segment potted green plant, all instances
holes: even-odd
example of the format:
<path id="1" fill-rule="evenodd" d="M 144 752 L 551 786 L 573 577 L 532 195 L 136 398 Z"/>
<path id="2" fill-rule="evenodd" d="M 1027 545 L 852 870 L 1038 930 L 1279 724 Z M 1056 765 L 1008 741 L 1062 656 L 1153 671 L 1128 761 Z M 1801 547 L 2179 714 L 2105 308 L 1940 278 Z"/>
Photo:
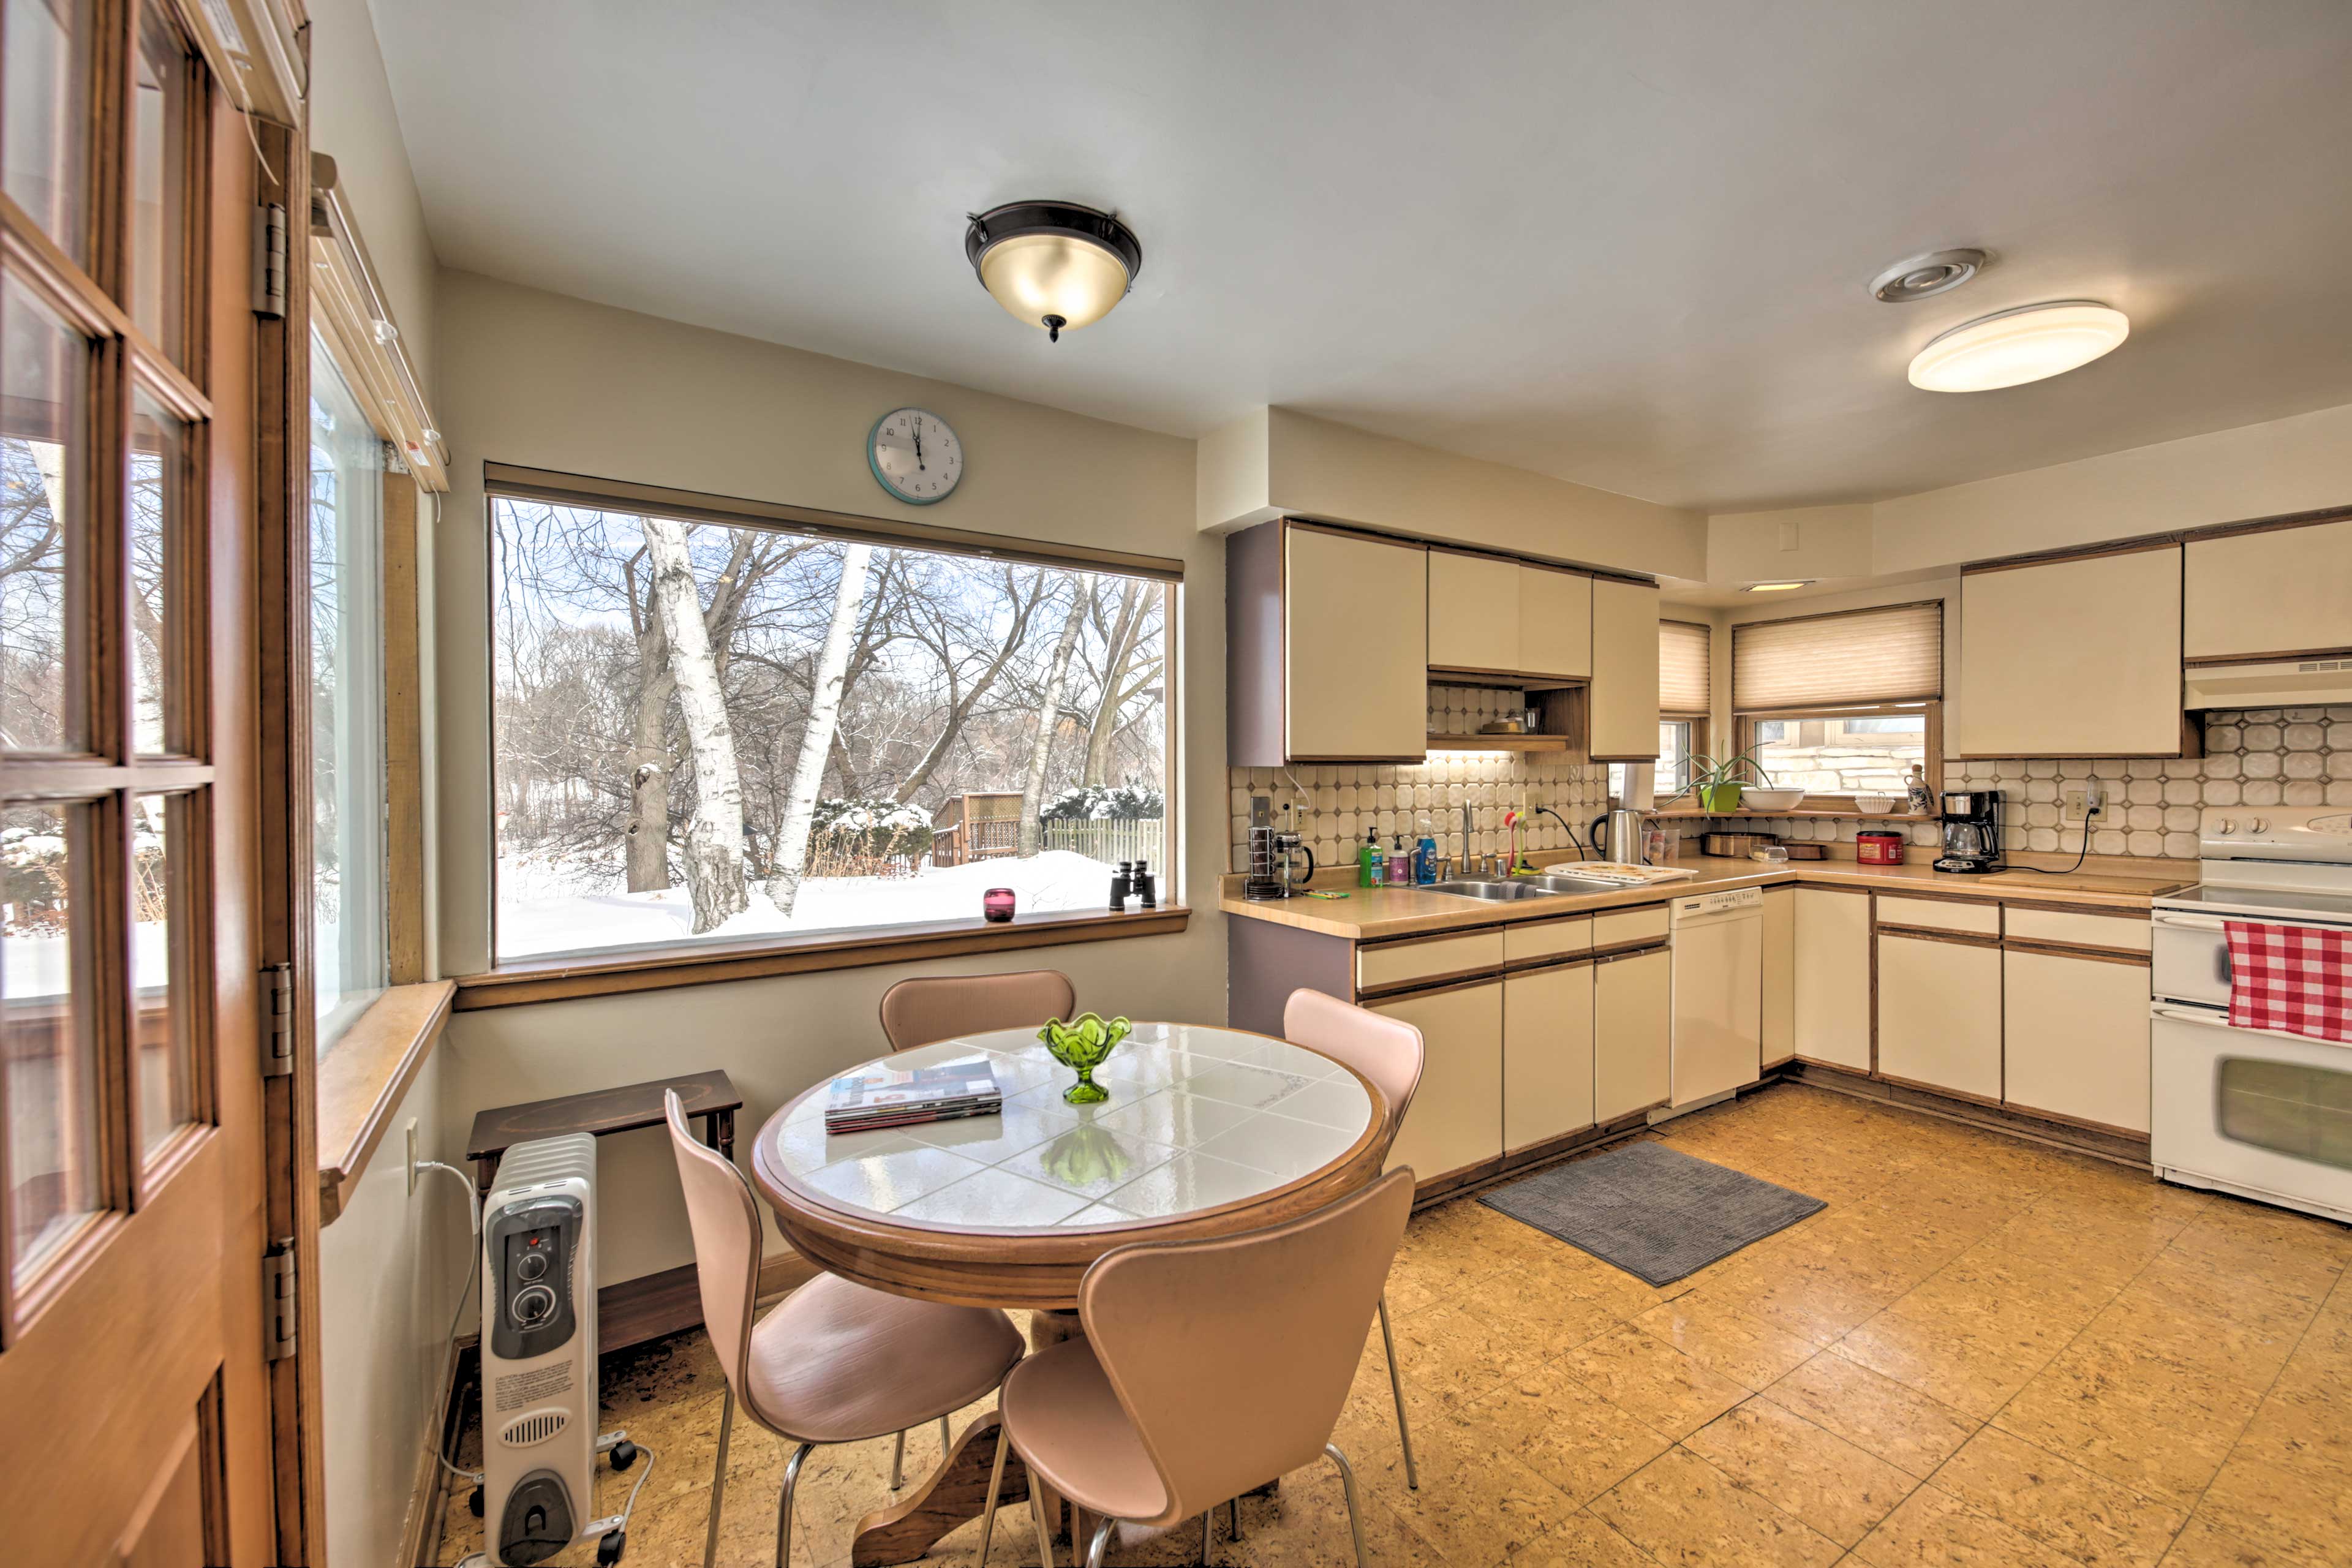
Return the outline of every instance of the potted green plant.
<path id="1" fill-rule="evenodd" d="M 1758 784 L 1769 785 L 1770 779 L 1752 752 L 1744 752 L 1721 761 L 1701 753 L 1692 756 L 1692 791 L 1702 810 L 1715 814 L 1731 814 L 1738 811 L 1744 786 L 1739 775 L 1743 771 L 1752 775 Z"/>

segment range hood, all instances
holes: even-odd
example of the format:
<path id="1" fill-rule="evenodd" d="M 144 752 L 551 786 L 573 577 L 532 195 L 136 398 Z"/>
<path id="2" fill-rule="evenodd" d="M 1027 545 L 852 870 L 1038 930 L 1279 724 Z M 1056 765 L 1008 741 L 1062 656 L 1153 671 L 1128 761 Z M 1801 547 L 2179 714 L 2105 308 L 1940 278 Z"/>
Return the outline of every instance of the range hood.
<path id="1" fill-rule="evenodd" d="M 2352 656 L 2336 658 L 2189 667 L 2185 672 L 2183 707 L 2189 711 L 2215 709 L 2280 708 L 2352 703 Z"/>

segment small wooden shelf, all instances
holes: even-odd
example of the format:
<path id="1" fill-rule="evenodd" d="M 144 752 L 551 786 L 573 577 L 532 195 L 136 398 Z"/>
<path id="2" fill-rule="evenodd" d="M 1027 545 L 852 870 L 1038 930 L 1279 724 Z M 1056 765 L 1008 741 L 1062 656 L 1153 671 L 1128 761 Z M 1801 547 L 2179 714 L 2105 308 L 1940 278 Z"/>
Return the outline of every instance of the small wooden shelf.
<path id="1" fill-rule="evenodd" d="M 1928 823 L 1939 820 L 1937 816 L 1906 813 L 1870 813 L 1855 810 L 1801 807 L 1780 810 L 1744 807 L 1728 813 L 1715 813 L 1694 807 L 1664 808 L 1646 814 L 1662 817 L 1684 819 L 1716 817 L 1729 820 L 1747 818 L 1789 818 L 1810 817 L 1835 819 Z"/>
<path id="2" fill-rule="evenodd" d="M 1574 743 L 1570 737 L 1561 734 L 1481 734 L 1444 735 L 1431 733 L 1426 736 L 1427 748 L 1433 751 L 1488 750 L 1524 752 L 1563 751 L 1570 749 Z"/>

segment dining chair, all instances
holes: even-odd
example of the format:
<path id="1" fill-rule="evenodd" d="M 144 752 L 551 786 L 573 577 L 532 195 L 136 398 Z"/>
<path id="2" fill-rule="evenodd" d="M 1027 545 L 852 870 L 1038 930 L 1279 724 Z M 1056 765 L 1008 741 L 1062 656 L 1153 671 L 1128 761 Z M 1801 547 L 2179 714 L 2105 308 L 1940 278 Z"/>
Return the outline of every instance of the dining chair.
<path id="1" fill-rule="evenodd" d="M 894 1052 L 953 1037 L 1015 1027 L 1042 1026 L 1048 1018 L 1067 1019 L 1075 1010 L 1075 987 L 1066 976 L 1051 969 L 1004 973 L 912 978 L 895 983 L 884 994 L 880 1005 L 881 1027 Z"/>
<path id="2" fill-rule="evenodd" d="M 1028 1467 L 1031 1515 L 1044 1568 L 1053 1568 L 1043 1488 L 1100 1519 L 1087 1547 L 1084 1568 L 1098 1568 L 1118 1521 L 1164 1529 L 1327 1456 L 1340 1474 L 1359 1568 L 1369 1568 L 1352 1468 L 1330 1436 L 1349 1394 L 1367 1326 L 1413 1202 L 1413 1173 L 1403 1167 L 1350 1195 L 1294 1220 L 1234 1237 L 1122 1247 L 1097 1258 L 1081 1279 L 1077 1304 L 1084 1334 L 1034 1353 L 1008 1374 L 999 1396 L 1001 1430 L 983 1519 L 979 1568 L 985 1566 L 1008 1448 Z"/>
<path id="3" fill-rule="evenodd" d="M 1294 992 L 1286 1005 L 1283 1026 L 1285 1038 L 1348 1064 L 1379 1088 L 1390 1109 L 1382 1148 L 1383 1161 L 1400 1129 L 1422 1076 L 1425 1054 L 1423 1039 L 1417 1026 L 1338 999 L 1323 993 L 1303 988 Z M 1377 1311 L 1389 1370 L 1408 1488 L 1417 1490 L 1418 1483 L 1396 1351 L 1383 1289 Z"/>
<path id="4" fill-rule="evenodd" d="M 789 1564 L 793 1499 L 803 1464 L 816 1446 L 877 1439 L 938 1418 L 945 1434 L 947 1416 L 996 1389 L 1023 1355 L 1022 1337 L 1005 1314 L 995 1310 L 942 1305 L 881 1292 L 831 1274 L 820 1274 L 792 1292 L 762 1319 L 754 1312 L 762 1237 L 755 1196 L 739 1168 L 690 1134 L 679 1096 L 665 1091 L 666 1118 L 688 1211 L 705 1327 L 726 1379 L 704 1559 L 705 1568 L 715 1563 L 734 1413 L 739 1405 L 758 1425 L 797 1446 L 786 1464 L 778 1503 L 775 1568 Z"/>

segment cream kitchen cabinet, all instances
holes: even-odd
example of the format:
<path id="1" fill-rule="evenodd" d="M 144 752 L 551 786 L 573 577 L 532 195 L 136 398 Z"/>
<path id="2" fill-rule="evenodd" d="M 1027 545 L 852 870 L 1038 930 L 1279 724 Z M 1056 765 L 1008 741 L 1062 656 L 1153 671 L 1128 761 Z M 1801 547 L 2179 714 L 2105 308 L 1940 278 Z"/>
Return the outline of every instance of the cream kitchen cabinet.
<path id="1" fill-rule="evenodd" d="M 1506 1152 L 1515 1152 L 1590 1127 L 1594 1123 L 1594 964 L 1589 958 L 1570 960 L 1510 973 L 1504 979 L 1503 1145 Z"/>
<path id="2" fill-rule="evenodd" d="M 1807 1059 L 1861 1072 L 1871 1070 L 1871 894 L 1800 886 L 1790 890 L 1791 964 L 1790 1013 L 1795 1055 Z M 1769 945 L 1769 915 L 1768 907 L 1768 974 Z"/>
<path id="3" fill-rule="evenodd" d="M 1483 673 L 1511 673 L 1522 670 L 1522 624 L 1518 563 L 1510 560 L 1434 548 L 1428 551 L 1428 667 L 1434 671 L 1455 670 Z"/>
<path id="4" fill-rule="evenodd" d="M 1592 584 L 1592 668 L 1590 695 L 1590 754 L 1593 761 L 1653 761 L 1659 751 L 1659 590 L 1654 586 L 1596 577 Z"/>
<path id="5" fill-rule="evenodd" d="M 2341 654 L 2352 649 L 2352 518 L 2301 526 L 2276 528 L 2189 541 L 2185 549 L 2184 652 L 2191 659 L 2266 659 L 2294 654 Z"/>
<path id="6" fill-rule="evenodd" d="M 2195 742 L 2182 717 L 2182 547 L 2177 543 L 2018 566 L 1999 565 L 1966 572 L 1961 580 L 1957 753 L 1966 757 L 2179 756 Z"/>
<path id="7" fill-rule="evenodd" d="M 1951 936 L 1906 936 L 1881 930 L 1876 935 L 1877 981 L 1877 1072 L 1886 1078 L 1993 1104 L 2002 1099 L 2002 953 L 1997 941 Z"/>
<path id="8" fill-rule="evenodd" d="M 1794 1011 L 1795 889 L 1786 886 L 1765 889 L 1763 895 L 1760 1049 L 1760 1063 L 1768 1068 L 1796 1055 Z"/>
<path id="9" fill-rule="evenodd" d="M 1665 1102 L 1669 1096 L 1670 953 L 1660 948 L 1596 960 L 1594 974 L 1594 1118 L 1601 1123 Z"/>
<path id="10" fill-rule="evenodd" d="M 2149 1131 L 2149 971 L 2145 960 L 2065 955 L 2011 948 L 2003 954 L 2005 1103 L 2013 1110 L 2046 1114 L 2132 1135 Z"/>
<path id="11" fill-rule="evenodd" d="M 1500 977 L 1368 1003 L 1370 1009 L 1413 1025 L 1423 1034 L 1425 1054 L 1423 1078 L 1390 1154 L 1388 1166 L 1412 1165 L 1418 1181 L 1426 1182 L 1499 1157 L 1503 1148 L 1505 982 Z"/>
<path id="12" fill-rule="evenodd" d="M 1420 762 L 1426 752 L 1428 551 L 1416 543 L 1278 520 L 1236 534 L 1227 540 L 1228 763 L 1234 766 L 1276 766 L 1297 762 Z"/>
<path id="13" fill-rule="evenodd" d="M 1594 579 L 1584 574 L 1524 563 L 1517 565 L 1519 668 L 1531 677 L 1588 678 L 1592 672 L 1592 615 Z"/>

